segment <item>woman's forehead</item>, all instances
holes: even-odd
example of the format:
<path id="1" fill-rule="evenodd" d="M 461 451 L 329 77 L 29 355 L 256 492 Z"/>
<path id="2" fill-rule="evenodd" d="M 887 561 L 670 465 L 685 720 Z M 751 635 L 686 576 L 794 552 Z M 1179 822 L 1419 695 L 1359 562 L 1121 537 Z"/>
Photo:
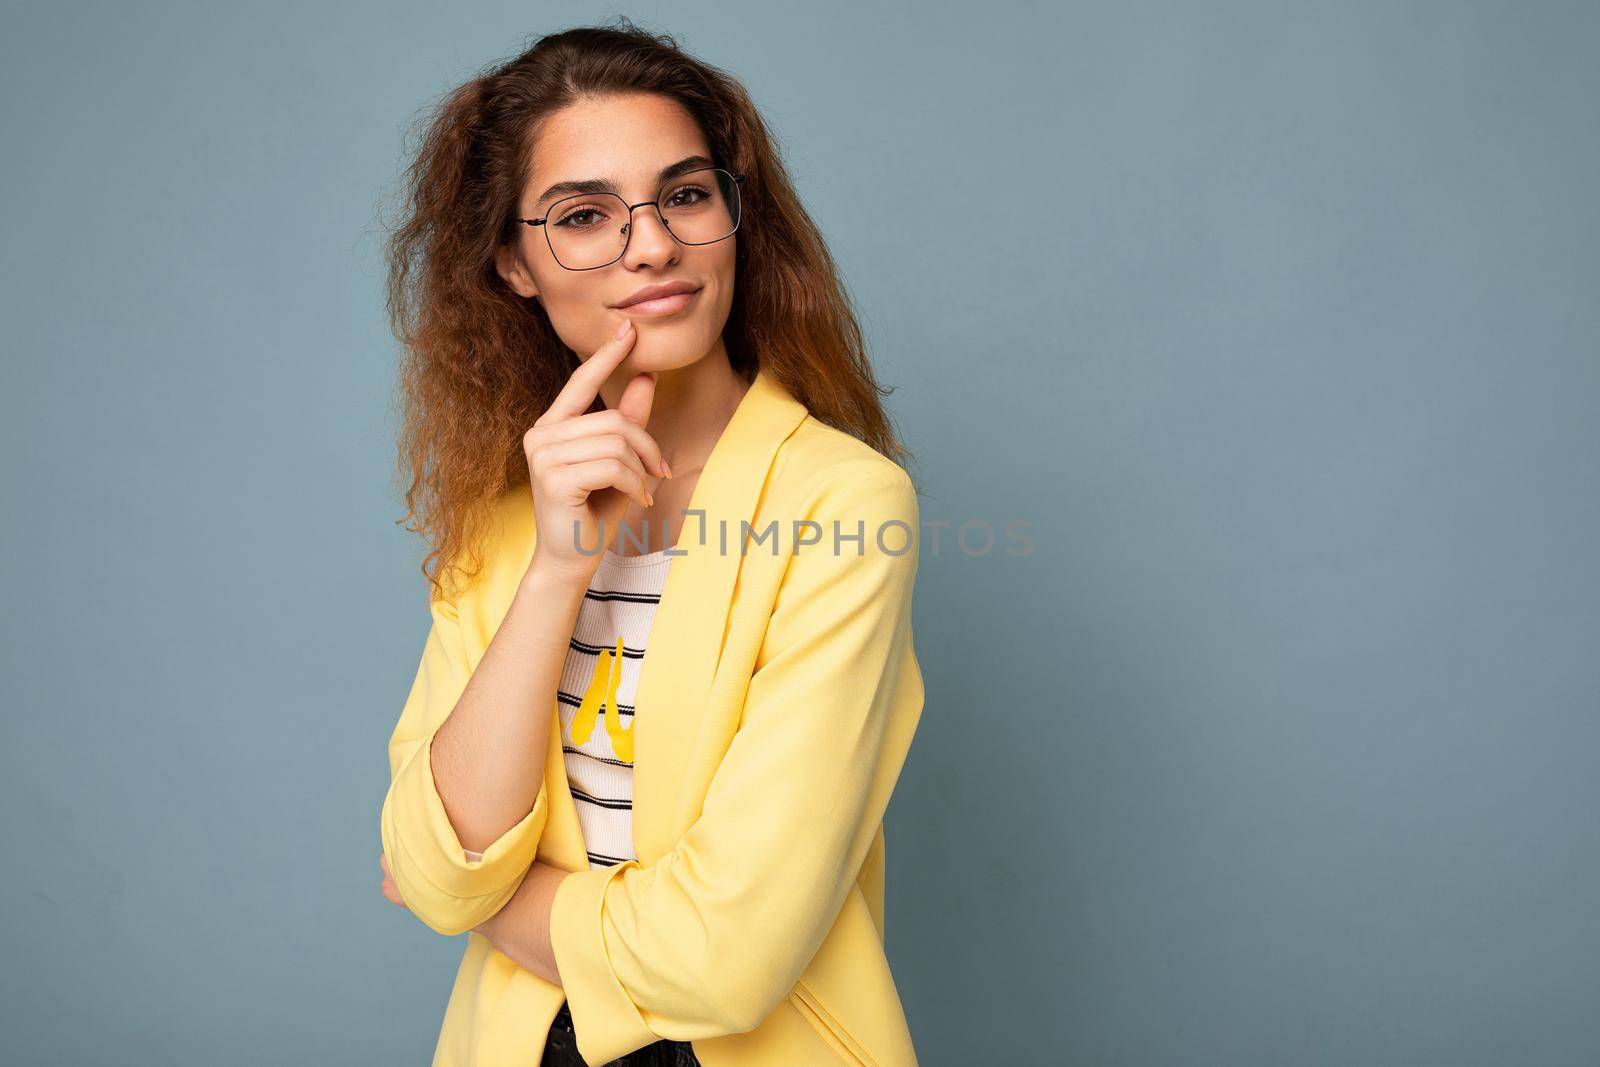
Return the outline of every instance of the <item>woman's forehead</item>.
<path id="1" fill-rule="evenodd" d="M 552 114 L 544 123 L 531 149 L 530 183 L 541 189 L 555 182 L 601 180 L 617 183 L 651 184 L 664 169 L 685 158 L 696 155 L 710 156 L 703 133 L 685 109 L 676 102 L 662 97 L 631 94 L 627 96 L 583 99 Z"/>

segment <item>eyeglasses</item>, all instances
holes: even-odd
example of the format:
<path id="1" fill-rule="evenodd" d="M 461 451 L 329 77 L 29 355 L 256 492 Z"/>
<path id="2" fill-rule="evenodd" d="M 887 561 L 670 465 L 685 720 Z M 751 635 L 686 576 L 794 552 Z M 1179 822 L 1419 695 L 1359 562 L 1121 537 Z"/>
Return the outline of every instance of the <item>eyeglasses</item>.
<path id="1" fill-rule="evenodd" d="M 738 230 L 741 214 L 740 187 L 747 175 L 735 175 L 721 168 L 707 168 L 680 176 L 664 184 L 656 199 L 629 206 L 620 196 L 606 192 L 575 195 L 554 203 L 542 218 L 515 220 L 530 226 L 542 226 L 550 248 L 558 263 L 569 270 L 592 270 L 612 264 L 624 256 L 631 234 L 632 211 L 647 204 L 655 206 L 666 230 L 681 244 L 695 246 L 722 241 Z"/>

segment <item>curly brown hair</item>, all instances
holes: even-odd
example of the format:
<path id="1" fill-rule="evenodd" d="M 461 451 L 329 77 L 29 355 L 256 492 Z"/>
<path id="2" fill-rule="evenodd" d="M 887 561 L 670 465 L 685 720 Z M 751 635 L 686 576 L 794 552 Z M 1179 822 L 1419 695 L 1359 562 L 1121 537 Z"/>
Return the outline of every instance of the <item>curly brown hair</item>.
<path id="1" fill-rule="evenodd" d="M 516 238 L 516 211 L 541 125 L 552 113 L 587 96 L 640 92 L 664 95 L 680 103 L 697 121 L 720 165 L 747 175 L 736 252 L 736 290 L 723 337 L 731 364 L 749 382 L 763 368 L 821 421 L 858 438 L 904 467 L 911 456 L 896 435 L 880 400 L 894 390 L 877 385 L 851 301 L 818 228 L 802 206 L 773 139 L 744 87 L 734 77 L 687 54 L 671 35 L 645 32 L 623 16 L 611 24 L 573 28 L 541 37 L 531 47 L 452 90 L 419 117 L 420 143 L 403 177 L 401 215 L 387 239 L 387 308 L 400 347 L 398 472 L 408 513 L 396 522 L 424 536 L 431 548 L 421 567 L 436 596 L 446 596 L 446 566 L 470 578 L 479 565 L 475 543 L 501 494 L 529 481 L 522 436 L 552 402 L 580 361 L 559 339 L 540 301 L 522 298 L 508 287 L 494 267 L 495 249 Z"/>

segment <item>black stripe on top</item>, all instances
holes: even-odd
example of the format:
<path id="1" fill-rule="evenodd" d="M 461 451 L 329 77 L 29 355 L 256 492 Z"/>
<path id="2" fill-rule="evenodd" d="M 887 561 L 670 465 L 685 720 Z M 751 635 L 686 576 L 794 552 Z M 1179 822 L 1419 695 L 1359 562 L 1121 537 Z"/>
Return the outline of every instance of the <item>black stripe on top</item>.
<path id="1" fill-rule="evenodd" d="M 598 755 L 567 745 L 562 745 L 562 753 L 585 757 L 594 761 L 620 767 L 630 768 L 634 766 L 633 763 L 615 758 Z"/>
<path id="2" fill-rule="evenodd" d="M 566 692 L 558 688 L 557 693 L 558 702 L 573 707 L 580 707 L 582 702 L 581 697 Z M 614 705 L 622 715 L 629 717 L 634 716 L 634 706 L 618 702 Z M 607 700 L 607 707 L 611 707 L 611 702 Z"/>
<path id="3" fill-rule="evenodd" d="M 569 784 L 569 790 L 574 799 L 590 803 L 596 806 L 616 810 L 632 810 L 632 801 L 628 798 L 609 799 L 596 797 Z"/>
<path id="4" fill-rule="evenodd" d="M 597 655 L 602 651 L 608 651 L 615 652 L 615 644 L 609 645 L 595 645 L 583 642 L 574 637 L 569 640 L 569 648 L 590 655 Z M 623 649 L 623 657 L 634 659 L 642 658 L 645 653 L 645 649 L 632 649 L 624 644 Z"/>
<path id="5" fill-rule="evenodd" d="M 652 594 L 590 589 L 585 592 L 585 600 L 602 601 L 617 601 L 647 604 L 659 604 L 662 594 Z"/>

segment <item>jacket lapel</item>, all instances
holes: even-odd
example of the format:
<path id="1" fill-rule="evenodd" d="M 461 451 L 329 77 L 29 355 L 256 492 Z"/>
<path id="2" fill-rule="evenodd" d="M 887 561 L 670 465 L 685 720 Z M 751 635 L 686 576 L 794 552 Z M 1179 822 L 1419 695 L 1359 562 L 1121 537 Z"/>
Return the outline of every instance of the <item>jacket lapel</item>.
<path id="1" fill-rule="evenodd" d="M 670 531 L 677 541 L 640 670 L 635 699 L 632 833 L 636 857 L 648 865 L 670 850 L 682 834 L 688 798 L 683 798 L 684 768 L 689 764 L 703 710 L 723 647 L 734 587 L 743 555 L 741 548 L 742 522 L 752 520 L 778 449 L 804 419 L 807 409 L 762 368 L 737 407 L 702 470 L 685 513 L 670 520 Z"/>

